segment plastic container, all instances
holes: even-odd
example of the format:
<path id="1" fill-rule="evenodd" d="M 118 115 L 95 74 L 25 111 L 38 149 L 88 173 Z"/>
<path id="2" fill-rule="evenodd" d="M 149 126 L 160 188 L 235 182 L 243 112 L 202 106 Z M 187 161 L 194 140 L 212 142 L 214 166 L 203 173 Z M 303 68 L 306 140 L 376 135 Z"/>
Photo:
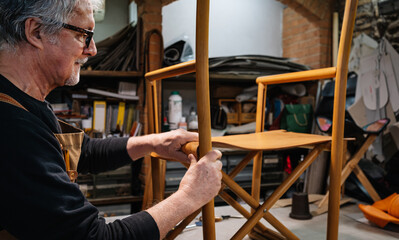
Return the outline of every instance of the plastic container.
<path id="1" fill-rule="evenodd" d="M 173 91 L 169 97 L 169 110 L 168 115 L 169 123 L 169 127 L 171 130 L 176 129 L 178 128 L 178 124 L 180 121 L 182 117 L 182 97 L 180 96 L 178 91 Z"/>
<path id="2" fill-rule="evenodd" d="M 169 124 L 167 120 L 167 118 L 165 115 L 163 119 L 162 132 L 166 132 L 170 130 Z"/>
<path id="3" fill-rule="evenodd" d="M 187 130 L 187 124 L 185 116 L 184 118 L 183 116 L 178 124 L 178 128 L 183 128 L 181 129 Z"/>
<path id="4" fill-rule="evenodd" d="M 197 130 L 198 128 L 198 121 L 196 113 L 193 111 L 191 111 L 190 114 L 188 124 L 188 129 L 191 130 Z"/>

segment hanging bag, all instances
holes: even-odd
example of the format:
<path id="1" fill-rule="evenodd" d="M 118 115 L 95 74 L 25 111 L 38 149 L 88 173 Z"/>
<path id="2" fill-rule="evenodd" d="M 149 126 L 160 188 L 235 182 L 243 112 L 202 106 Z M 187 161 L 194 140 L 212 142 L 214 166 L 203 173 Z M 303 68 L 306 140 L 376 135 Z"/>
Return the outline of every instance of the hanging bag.
<path id="1" fill-rule="evenodd" d="M 313 116 L 312 117 L 313 113 L 312 105 L 310 104 L 286 104 L 284 110 L 284 114 L 281 121 L 281 126 L 280 124 L 281 129 L 286 129 L 287 131 L 303 133 L 310 133 L 312 124 Z"/>

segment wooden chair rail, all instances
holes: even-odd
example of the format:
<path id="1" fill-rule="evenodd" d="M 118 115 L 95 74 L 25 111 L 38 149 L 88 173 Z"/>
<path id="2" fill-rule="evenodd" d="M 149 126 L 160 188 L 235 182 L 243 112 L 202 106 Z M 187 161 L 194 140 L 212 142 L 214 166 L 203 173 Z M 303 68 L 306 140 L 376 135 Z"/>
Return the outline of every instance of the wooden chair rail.
<path id="1" fill-rule="evenodd" d="M 145 74 L 145 78 L 150 81 L 156 81 L 161 80 L 167 78 L 173 77 L 190 73 L 195 72 L 196 68 L 196 62 L 195 60 L 191 60 L 186 62 L 159 69 Z"/>
<path id="2" fill-rule="evenodd" d="M 275 75 L 271 75 L 259 77 L 256 80 L 257 83 L 270 84 L 279 84 L 297 82 L 308 81 L 312 80 L 325 79 L 332 78 L 336 76 L 336 67 L 331 67 L 327 68 L 324 68 L 320 69 L 303 71 L 299 72 L 288 73 Z"/>
<path id="3" fill-rule="evenodd" d="M 188 143 L 183 145 L 182 147 L 182 151 L 187 154 L 187 155 L 192 154 L 198 159 L 199 153 L 199 142 L 190 142 Z M 167 158 L 165 158 L 159 155 L 154 152 L 153 152 L 149 155 L 152 157 L 153 157 L 170 161 L 176 161 L 175 159 Z"/>

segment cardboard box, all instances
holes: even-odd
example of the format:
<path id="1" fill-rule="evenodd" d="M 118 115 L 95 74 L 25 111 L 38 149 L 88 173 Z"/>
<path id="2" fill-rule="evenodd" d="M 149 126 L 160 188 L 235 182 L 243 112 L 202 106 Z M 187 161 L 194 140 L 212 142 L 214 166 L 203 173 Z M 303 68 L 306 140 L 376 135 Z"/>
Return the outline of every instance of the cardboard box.
<path id="1" fill-rule="evenodd" d="M 245 123 L 252 122 L 256 121 L 256 113 L 241 113 L 240 116 L 240 122 Z"/>

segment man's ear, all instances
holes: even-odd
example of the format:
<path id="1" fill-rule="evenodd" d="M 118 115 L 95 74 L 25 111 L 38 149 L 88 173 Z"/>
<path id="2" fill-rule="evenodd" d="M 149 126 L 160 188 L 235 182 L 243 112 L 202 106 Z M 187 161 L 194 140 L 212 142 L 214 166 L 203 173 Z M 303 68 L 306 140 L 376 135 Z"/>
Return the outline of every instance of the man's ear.
<path id="1" fill-rule="evenodd" d="M 25 35 L 28 43 L 29 43 L 33 46 L 39 49 L 43 49 L 43 41 L 41 33 L 41 23 L 39 19 L 37 18 L 28 18 L 25 22 Z"/>

